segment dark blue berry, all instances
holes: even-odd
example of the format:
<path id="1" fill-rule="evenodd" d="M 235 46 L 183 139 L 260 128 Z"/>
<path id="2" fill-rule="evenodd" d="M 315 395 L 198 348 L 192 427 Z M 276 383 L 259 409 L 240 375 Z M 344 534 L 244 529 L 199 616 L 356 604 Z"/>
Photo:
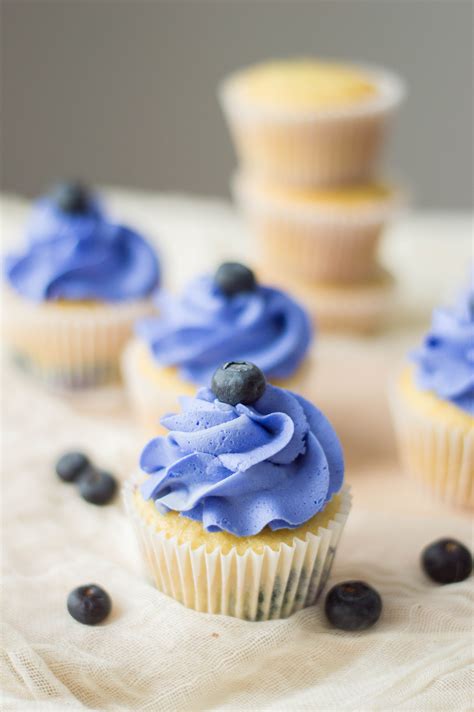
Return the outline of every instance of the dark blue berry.
<path id="1" fill-rule="evenodd" d="M 261 397 L 265 391 L 266 386 L 266 382 L 264 374 L 256 365 L 249 362 L 228 362 L 216 370 L 212 378 L 211 388 L 216 396 L 221 402 L 233 405 L 240 403 L 248 405 L 253 403 Z"/>
<path id="2" fill-rule="evenodd" d="M 367 629 L 376 623 L 380 617 L 382 609 L 382 601 L 378 592 L 363 581 L 348 581 L 336 585 L 327 593 L 325 604 L 325 613 L 332 625 L 345 631 L 358 631 Z"/>
<path id="3" fill-rule="evenodd" d="M 110 597 L 104 589 L 94 584 L 88 584 L 74 589 L 69 595 L 67 601 L 67 609 L 71 616 L 80 623 L 88 625 L 95 625 L 102 622 L 110 613 L 112 605 Z"/>
<path id="4" fill-rule="evenodd" d="M 453 539 L 443 538 L 433 543 L 424 549 L 422 553 L 422 566 L 427 575 L 434 581 L 441 584 L 448 584 L 462 581 L 469 577 L 472 571 L 473 565 L 473 560 L 470 551 L 461 543 Z"/>
<path id="5" fill-rule="evenodd" d="M 78 487 L 80 495 L 88 502 L 97 505 L 104 505 L 111 501 L 115 495 L 117 488 L 117 483 L 114 477 L 110 474 L 104 471 L 90 467 L 80 477 L 78 481 Z"/>
<path id="6" fill-rule="evenodd" d="M 234 262 L 228 262 L 222 264 L 218 269 L 215 275 L 215 283 L 223 294 L 229 297 L 242 293 L 253 291 L 256 287 L 256 280 L 253 272 L 249 268 L 242 264 Z"/>
<path id="7" fill-rule="evenodd" d="M 60 479 L 66 482 L 73 482 L 91 465 L 86 455 L 80 452 L 70 452 L 62 455 L 58 460 L 56 464 L 56 472 Z"/>
<path id="8" fill-rule="evenodd" d="M 90 194 L 86 187 L 77 181 L 61 182 L 53 189 L 52 196 L 53 200 L 61 211 L 72 214 L 77 214 L 87 212 L 90 202 Z"/>

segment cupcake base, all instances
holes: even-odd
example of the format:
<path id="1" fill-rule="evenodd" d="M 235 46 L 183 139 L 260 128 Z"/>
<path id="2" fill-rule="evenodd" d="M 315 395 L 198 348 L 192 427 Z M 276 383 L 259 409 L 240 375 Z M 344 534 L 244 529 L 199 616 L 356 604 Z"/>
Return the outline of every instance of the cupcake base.
<path id="1" fill-rule="evenodd" d="M 196 385 L 183 380 L 179 375 L 177 368 L 161 366 L 155 362 L 146 343 L 135 338 L 127 347 L 122 357 L 122 369 L 123 377 L 134 412 L 138 421 L 147 435 L 152 436 L 166 432 L 160 424 L 161 417 L 168 413 L 179 411 L 178 398 L 183 395 L 194 395 L 197 389 Z M 309 385 L 312 372 L 310 356 L 305 361 L 293 376 L 287 379 L 271 380 L 275 385 L 295 391 L 304 395 Z"/>
<path id="2" fill-rule="evenodd" d="M 390 395 L 390 401 L 404 470 L 418 480 L 430 492 L 437 498 L 456 505 L 474 508 L 474 418 L 449 402 L 441 400 L 431 392 L 418 390 L 414 380 L 413 369 L 405 368 Z"/>
<path id="3" fill-rule="evenodd" d="M 172 513 L 171 523 L 164 522 L 170 515 L 160 515 L 152 502 L 145 502 L 139 492 L 137 482 L 130 481 L 124 486 L 124 499 L 127 512 L 130 516 L 147 569 L 158 589 L 188 607 L 201 612 L 228 615 L 252 621 L 261 621 L 286 617 L 299 610 L 316 602 L 328 579 L 338 544 L 350 508 L 351 498 L 347 489 L 334 496 L 323 512 L 298 529 L 269 532 L 243 539 L 223 533 L 207 534 L 197 522 L 192 522 Z M 179 525 L 183 520 L 195 527 L 181 527 L 175 532 L 176 519 Z M 201 531 L 199 537 L 194 534 L 196 527 Z"/>
<path id="4" fill-rule="evenodd" d="M 317 326 L 324 331 L 347 331 L 369 335 L 379 329 L 387 320 L 392 306 L 394 286 L 393 278 L 388 272 L 378 269 L 372 279 L 361 283 L 349 284 L 331 284 L 304 282 L 293 277 L 289 278 L 283 271 L 272 271 L 266 266 L 258 270 L 261 279 L 270 284 L 274 284 L 287 290 L 297 298 L 306 308 Z"/>
<path id="5" fill-rule="evenodd" d="M 151 300 L 139 300 L 131 302 L 109 304 L 94 302 L 50 302 L 38 304 L 29 302 L 9 293 L 5 296 L 4 339 L 15 362 L 25 371 L 47 386 L 57 390 L 73 390 L 101 386 L 116 382 L 120 375 L 119 363 L 121 351 L 131 335 L 134 321 L 155 311 Z"/>

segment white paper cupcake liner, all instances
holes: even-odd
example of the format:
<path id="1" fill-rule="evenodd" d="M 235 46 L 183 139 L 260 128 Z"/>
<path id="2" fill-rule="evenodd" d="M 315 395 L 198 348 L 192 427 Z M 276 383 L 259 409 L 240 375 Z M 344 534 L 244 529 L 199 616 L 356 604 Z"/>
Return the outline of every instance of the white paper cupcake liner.
<path id="1" fill-rule="evenodd" d="M 23 369 L 45 385 L 57 390 L 74 390 L 100 386 L 117 381 L 120 375 L 119 363 L 121 351 L 131 335 L 135 320 L 153 312 L 152 300 L 139 300 L 130 302 L 107 304 L 32 303 L 9 294 L 5 300 L 4 321 L 4 339 L 13 358 Z"/>
<path id="2" fill-rule="evenodd" d="M 450 421 L 443 422 L 442 417 L 435 419 L 415 407 L 400 391 L 398 384 L 393 384 L 390 390 L 389 399 L 404 471 L 418 480 L 426 490 L 439 499 L 451 504 L 474 508 L 474 419 L 470 430 L 466 431 Z"/>
<path id="3" fill-rule="evenodd" d="M 258 260 L 263 265 L 306 280 L 324 282 L 351 282 L 365 280 L 373 274 L 379 240 L 386 224 L 400 210 L 401 200 L 399 195 L 358 207 L 351 207 L 310 204 L 296 204 L 267 195 L 250 178 L 239 176 L 233 182 L 233 192 L 249 222 L 256 239 Z"/>
<path id="4" fill-rule="evenodd" d="M 233 75 L 223 82 L 219 90 L 219 97 L 231 131 L 240 160 L 249 172 L 261 177 L 267 177 L 283 184 L 304 185 L 327 185 L 365 180 L 373 174 L 387 128 L 388 119 L 403 98 L 405 91 L 402 81 L 394 75 L 382 70 L 361 66 L 361 70 L 373 80 L 378 90 L 376 96 L 369 100 L 334 110 L 309 111 L 264 109 L 247 101 L 241 96 L 236 79 L 241 73 Z"/>
<path id="5" fill-rule="evenodd" d="M 162 532 L 157 532 L 139 516 L 134 503 L 136 483 L 129 481 L 124 486 L 124 498 L 126 510 L 132 522 L 146 567 L 154 583 L 159 590 L 190 608 L 202 612 L 227 615 L 252 621 L 261 621 L 287 617 L 293 613 L 316 602 L 328 579 L 341 534 L 350 509 L 351 497 L 347 488 L 342 492 L 339 511 L 325 528 L 320 528 L 317 535 L 308 533 L 304 540 L 295 538 L 291 547 L 283 543 L 277 551 L 265 545 L 263 553 L 259 554 L 250 549 L 243 555 L 233 550 L 225 554 L 218 548 L 208 553 L 203 546 L 193 549 L 189 543 L 179 544 L 175 537 L 168 537 Z"/>

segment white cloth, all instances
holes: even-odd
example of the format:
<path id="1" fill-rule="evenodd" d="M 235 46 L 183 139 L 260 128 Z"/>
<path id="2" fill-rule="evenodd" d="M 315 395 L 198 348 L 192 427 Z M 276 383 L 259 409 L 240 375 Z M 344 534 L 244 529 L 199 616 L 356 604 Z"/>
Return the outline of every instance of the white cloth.
<path id="1" fill-rule="evenodd" d="M 347 477 L 354 490 L 354 504 L 329 584 L 349 578 L 363 578 L 380 590 L 384 606 L 382 620 L 370 631 L 354 634 L 332 630 L 325 621 L 322 602 L 286 620 L 258 624 L 194 613 L 157 592 L 143 577 L 133 538 L 119 502 L 99 509 L 82 501 L 73 486 L 59 482 L 52 467 L 58 454 L 75 446 L 86 450 L 98 464 L 125 479 L 135 467 L 143 441 L 132 421 L 123 395 L 112 390 L 90 398 L 59 399 L 45 393 L 6 364 L 3 370 L 3 580 L 2 690 L 4 710 L 96 710 L 131 711 L 264 710 L 273 711 L 379 710 L 462 711 L 473 707 L 470 667 L 472 655 L 472 580 L 440 588 L 427 580 L 418 566 L 422 547 L 439 536 L 452 535 L 473 546 L 469 515 L 431 502 L 398 468 L 385 399 L 386 383 L 415 334 L 396 331 L 371 340 L 321 337 L 317 346 L 318 364 L 314 385 L 315 399 L 335 423 L 343 441 L 347 460 Z M 118 194 L 112 194 L 112 201 L 130 221 L 162 231 L 161 243 L 168 265 L 187 264 L 190 271 L 229 255 L 238 256 L 248 247 L 230 210 L 218 203 Z M 70 589 L 91 581 L 105 587 L 113 599 L 113 611 L 107 622 L 95 628 L 80 625 L 67 614 L 66 599 Z M 448 251 L 441 241 L 422 242 L 419 253 L 436 253 L 447 274 L 455 275 L 467 247 L 466 239 L 456 240 L 451 228 Z M 3 225 L 6 236 L 13 240 L 24 213 L 20 205 L 8 200 L 3 205 Z M 389 251 L 410 255 L 409 232 L 431 223 L 417 219 L 398 232 L 402 244 Z M 412 273 L 423 282 L 423 263 L 416 270 L 409 257 Z M 425 289 L 425 308 L 435 293 Z M 466 232 L 466 222 L 459 218 L 460 232 Z M 177 280 L 184 279 L 186 270 L 182 267 Z"/>

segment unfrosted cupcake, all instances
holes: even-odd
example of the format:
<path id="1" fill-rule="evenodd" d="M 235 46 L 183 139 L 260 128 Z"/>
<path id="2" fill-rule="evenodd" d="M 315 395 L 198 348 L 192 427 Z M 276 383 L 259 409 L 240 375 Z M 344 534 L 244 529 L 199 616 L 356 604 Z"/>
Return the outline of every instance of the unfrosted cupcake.
<path id="1" fill-rule="evenodd" d="M 302 280 L 276 269 L 272 270 L 263 265 L 259 272 L 261 278 L 289 290 L 304 306 L 321 331 L 336 332 L 351 332 L 359 334 L 371 334 L 384 326 L 390 318 L 394 297 L 394 280 L 390 273 L 374 263 L 370 277 L 356 283 L 342 283 L 334 282 L 320 283 Z"/>
<path id="2" fill-rule="evenodd" d="M 456 504 L 473 507 L 474 503 L 474 284 L 469 288 L 452 308 L 441 308 L 434 311 L 431 328 L 422 346 L 410 356 L 414 366 L 406 366 L 400 375 L 391 399 L 401 453 L 406 471 L 419 479 L 440 498 Z"/>
<path id="3" fill-rule="evenodd" d="M 5 265 L 6 284 L 4 318 L 4 336 L 10 351 L 17 362 L 47 385 L 68 389 L 101 385 L 116 380 L 119 375 L 119 355 L 129 337 L 135 320 L 154 311 L 151 296 L 159 282 L 159 265 L 154 251 L 144 238 L 128 227 L 110 222 L 105 216 L 96 198 L 84 187 L 74 182 L 59 185 L 52 194 L 37 201 L 26 229 L 26 246 L 18 254 L 6 256 Z"/>
<path id="4" fill-rule="evenodd" d="M 147 444 L 141 456 L 140 465 L 144 475 L 129 482 L 124 491 L 127 510 L 133 522 L 146 566 L 158 589 L 189 607 L 202 612 L 225 614 L 250 620 L 263 620 L 285 617 L 316 601 L 328 578 L 338 543 L 350 506 L 349 491 L 342 489 L 344 469 L 342 450 L 335 431 L 322 413 L 301 396 L 265 383 L 263 373 L 253 364 L 231 362 L 218 369 L 212 381 L 212 389 L 202 388 L 195 395 L 181 398 L 182 412 L 162 418 L 169 435 L 156 438 Z"/>
<path id="5" fill-rule="evenodd" d="M 124 374 L 133 406 L 139 420 L 149 432 L 157 430 L 160 416 L 175 409 L 178 396 L 184 393 L 194 394 L 196 385 L 209 385 L 213 373 L 219 364 L 229 359 L 251 360 L 259 366 L 270 380 L 299 390 L 307 380 L 309 367 L 308 352 L 312 336 L 312 330 L 308 315 L 302 307 L 284 292 L 257 283 L 251 270 L 239 263 L 223 263 L 214 276 L 205 275 L 193 280 L 179 297 L 161 294 L 157 303 L 159 310 L 158 316 L 142 320 L 136 327 L 136 337 L 126 349 L 123 364 Z"/>
<path id="6" fill-rule="evenodd" d="M 310 186 L 363 181 L 369 179 L 374 171 L 390 116 L 403 97 L 404 90 L 400 80 L 384 70 L 312 59 L 295 59 L 264 63 L 239 71 L 225 80 L 220 90 L 220 96 L 235 143 L 238 155 L 245 169 L 253 174 L 279 183 Z"/>
<path id="7" fill-rule="evenodd" d="M 260 264 L 272 269 L 291 274 L 304 280 L 322 282 L 360 282 L 372 276 L 379 239 L 387 222 L 395 213 L 399 200 L 394 189 L 382 184 L 368 184 L 325 189 L 302 189 L 283 187 L 240 174 L 234 183 L 235 194 L 250 222 L 257 244 Z"/>

